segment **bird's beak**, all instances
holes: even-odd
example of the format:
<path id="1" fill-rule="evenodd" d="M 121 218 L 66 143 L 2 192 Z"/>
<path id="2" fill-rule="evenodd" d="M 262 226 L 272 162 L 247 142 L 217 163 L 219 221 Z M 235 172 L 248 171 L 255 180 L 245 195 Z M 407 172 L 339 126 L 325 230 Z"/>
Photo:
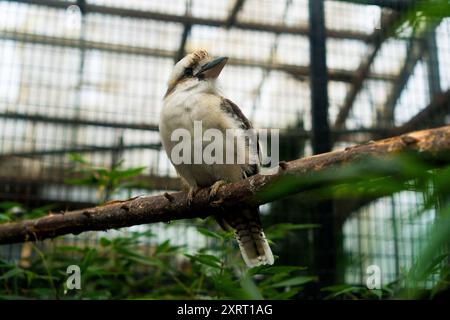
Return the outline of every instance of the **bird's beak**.
<path id="1" fill-rule="evenodd" d="M 228 60 L 228 57 L 219 57 L 214 60 L 209 62 L 202 66 L 195 76 L 197 77 L 204 78 L 217 78 L 221 72 Z"/>

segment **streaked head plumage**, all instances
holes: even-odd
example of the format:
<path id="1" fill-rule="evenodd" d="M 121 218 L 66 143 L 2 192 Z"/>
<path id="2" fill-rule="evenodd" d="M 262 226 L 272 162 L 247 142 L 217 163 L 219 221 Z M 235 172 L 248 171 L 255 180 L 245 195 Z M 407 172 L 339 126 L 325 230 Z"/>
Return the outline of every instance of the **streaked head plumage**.
<path id="1" fill-rule="evenodd" d="M 189 82 L 193 85 L 203 80 L 215 80 L 220 73 L 229 58 L 223 57 L 215 59 L 205 50 L 197 50 L 188 54 L 182 59 L 176 63 L 174 67 L 168 82 L 168 89 L 166 93 L 166 96 L 173 92 L 178 85 L 182 83 Z"/>

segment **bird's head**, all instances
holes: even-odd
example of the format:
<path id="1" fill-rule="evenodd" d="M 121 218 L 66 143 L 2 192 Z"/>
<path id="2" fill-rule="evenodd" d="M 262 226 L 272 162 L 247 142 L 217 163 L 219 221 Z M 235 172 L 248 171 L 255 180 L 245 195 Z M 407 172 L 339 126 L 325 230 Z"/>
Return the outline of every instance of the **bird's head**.
<path id="1" fill-rule="evenodd" d="M 176 63 L 170 77 L 168 84 L 168 88 L 166 93 L 166 97 L 176 91 L 180 91 L 191 90 L 195 88 L 201 90 L 209 90 L 214 87 L 214 83 L 225 65 L 228 59 L 227 57 L 212 58 L 206 50 L 197 50 L 187 55 L 182 59 Z"/>

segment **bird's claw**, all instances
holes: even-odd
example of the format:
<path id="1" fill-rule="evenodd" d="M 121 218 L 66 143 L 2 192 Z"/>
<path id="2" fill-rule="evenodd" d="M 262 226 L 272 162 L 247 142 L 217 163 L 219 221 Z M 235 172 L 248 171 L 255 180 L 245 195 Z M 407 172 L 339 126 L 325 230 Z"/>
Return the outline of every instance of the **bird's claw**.
<path id="1" fill-rule="evenodd" d="M 188 192 L 187 197 L 187 202 L 188 206 L 192 205 L 194 198 L 196 194 L 199 189 L 198 187 L 191 187 Z"/>
<path id="2" fill-rule="evenodd" d="M 208 195 L 208 200 L 211 202 L 216 196 L 221 186 L 222 186 L 227 183 L 223 180 L 218 180 L 220 181 L 216 181 L 210 188 L 209 197 Z"/>
<path id="3" fill-rule="evenodd" d="M 211 206 L 214 207 L 219 207 L 223 204 L 224 200 L 222 199 L 218 199 L 220 200 L 213 201 L 211 202 Z"/>

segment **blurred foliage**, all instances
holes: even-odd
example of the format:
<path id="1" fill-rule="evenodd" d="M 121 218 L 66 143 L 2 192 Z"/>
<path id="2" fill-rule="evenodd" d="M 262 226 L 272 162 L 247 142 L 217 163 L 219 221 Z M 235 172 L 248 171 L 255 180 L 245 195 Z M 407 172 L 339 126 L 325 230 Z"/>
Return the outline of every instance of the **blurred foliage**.
<path id="1" fill-rule="evenodd" d="M 0 203 L 0 223 L 5 222 L 10 222 L 14 221 L 19 220 L 25 217 L 28 219 L 32 219 L 41 217 L 47 214 L 50 210 L 54 208 L 54 205 L 48 205 L 41 207 L 27 210 L 22 204 L 16 202 L 6 201 Z"/>
<path id="2" fill-rule="evenodd" d="M 316 172 L 312 170 L 299 175 L 286 175 L 259 194 L 260 198 L 264 201 L 271 201 L 288 192 L 305 191 L 290 198 L 290 206 L 295 202 L 295 211 L 301 211 L 303 215 L 313 203 L 318 203 L 325 200 L 333 200 L 342 199 L 350 201 L 354 199 L 364 199 L 371 200 L 391 196 L 402 191 L 412 191 L 420 194 L 423 200 L 414 210 L 413 214 L 419 216 L 425 214 L 431 210 L 436 212 L 435 222 L 431 226 L 424 248 L 414 259 L 411 268 L 402 271 L 400 277 L 393 283 L 389 283 L 376 290 L 370 290 L 363 286 L 355 286 L 347 284 L 338 284 L 321 288 L 324 299 L 371 299 L 398 298 L 403 299 L 434 298 L 442 294 L 449 294 L 450 288 L 450 168 L 448 164 L 448 155 L 442 155 L 441 160 L 432 159 L 425 154 L 405 153 L 392 157 L 363 157 L 357 162 Z M 315 225 L 309 227 L 321 227 Z"/>
<path id="3" fill-rule="evenodd" d="M 180 246 L 174 245 L 168 240 L 158 243 L 152 240 L 155 236 L 151 231 L 139 232 L 131 232 L 115 237 L 102 237 L 96 245 L 83 246 L 82 242 L 77 246 L 70 246 L 58 241 L 51 247 L 40 249 L 38 245 L 30 244 L 35 254 L 15 262 L 0 260 L 0 299 L 32 298 L 47 299 L 230 299 L 287 299 L 293 297 L 307 284 L 317 279 L 304 274 L 305 268 L 286 266 L 257 267 L 247 270 L 243 264 L 230 234 L 222 231 L 213 231 L 199 226 L 199 233 L 219 243 L 213 249 L 205 248 L 193 254 L 188 254 L 187 245 Z M 66 270 L 69 265 L 77 265 L 81 268 L 82 290 L 67 290 L 65 283 L 68 277 Z M 148 242 L 152 243 L 149 250 L 144 250 Z M 174 228 L 173 223 L 165 228 Z"/>
<path id="4" fill-rule="evenodd" d="M 126 189 L 130 191 L 133 188 L 138 186 L 136 182 L 130 181 L 130 179 L 137 176 L 143 172 L 146 167 L 122 168 L 123 161 L 119 161 L 110 168 L 94 166 L 85 159 L 80 154 L 70 154 L 70 159 L 77 167 L 72 171 L 80 177 L 65 180 L 66 184 L 89 186 L 97 188 L 97 197 L 102 201 L 106 201 L 118 191 Z"/>
<path id="5" fill-rule="evenodd" d="M 175 245 L 169 240 L 158 243 L 154 233 L 150 230 L 142 232 L 123 232 L 116 236 L 105 236 L 89 246 L 83 240 L 76 246 L 66 245 L 60 237 L 52 243 L 46 242 L 36 245 L 28 243 L 15 245 L 21 247 L 20 260 L 13 262 L 0 260 L 0 299 L 25 299 L 29 298 L 52 299 L 247 299 L 287 299 L 293 297 L 307 284 L 316 281 L 316 277 L 307 275 L 305 268 L 294 266 L 257 267 L 249 270 L 245 267 L 234 239 L 233 234 L 218 230 L 217 224 L 211 219 L 198 223 L 198 238 L 202 236 L 212 244 L 194 253 L 190 253 L 186 244 L 181 246 Z M 144 168 L 121 169 L 122 161 L 110 169 L 95 167 L 79 155 L 75 154 L 70 157 L 76 165 L 75 172 L 82 178 L 68 180 L 67 183 L 94 187 L 98 189 L 97 195 L 100 202 L 104 199 L 105 191 L 114 194 L 131 185 L 126 181 L 140 174 Z M 7 222 L 21 218 L 33 218 L 47 214 L 51 207 L 28 210 L 18 203 L 6 202 L 0 204 L 0 222 Z M 82 290 L 67 290 L 66 285 L 67 275 L 66 270 L 69 265 L 77 265 L 81 268 L 82 282 Z M 308 229 L 316 226 L 287 224 L 273 225 L 266 233 L 270 239 L 276 239 L 293 230 Z M 183 226 L 181 221 L 164 225 L 166 229 Z M 31 246 L 31 254 L 25 248 Z"/>
<path id="6" fill-rule="evenodd" d="M 405 0 L 403 1 L 392 1 L 392 6 L 387 6 L 391 11 L 400 13 L 399 17 L 387 30 L 382 30 L 390 36 L 404 38 L 422 38 L 425 32 L 432 30 L 444 19 L 450 17 L 450 2 L 447 0 Z M 357 3 L 365 5 L 374 3 L 373 1 L 361 0 L 351 0 L 351 2 Z"/>
<path id="7" fill-rule="evenodd" d="M 440 21 L 445 18 L 450 17 L 450 2 L 447 0 L 417 0 L 410 3 L 414 3 L 400 22 L 396 32 L 400 33 L 409 28 L 413 31 L 413 35 L 423 26 L 428 26 L 436 23 Z"/>
<path id="8" fill-rule="evenodd" d="M 430 25 L 450 16 L 450 2 L 447 0 L 406 0 L 404 1 L 399 1 L 397 6 L 393 3 L 392 9 L 398 10 L 402 13 L 401 17 L 393 27 L 392 30 L 387 30 L 388 32 L 392 32 L 396 35 L 400 35 L 409 29 L 414 34 L 418 31 L 425 25 Z M 368 0 L 352 0 L 353 3 L 368 4 Z"/>
<path id="9" fill-rule="evenodd" d="M 108 233 L 97 241 L 80 241 L 77 246 L 69 245 L 60 237 L 53 242 L 16 244 L 20 252 L 19 259 L 12 261 L 0 260 L 0 299 L 29 298 L 52 299 L 267 299 L 290 299 L 308 296 L 309 287 L 317 285 L 318 279 L 309 269 L 302 266 L 278 265 L 246 269 L 232 234 L 219 230 L 213 218 L 196 222 L 197 239 L 204 237 L 206 245 L 194 253 L 186 244 L 176 245 L 176 239 L 160 241 L 150 229 L 146 231 L 121 231 L 117 234 Z M 300 188 L 313 185 L 317 188 L 304 194 L 307 202 L 350 197 L 379 197 L 405 190 L 412 190 L 423 194 L 425 200 L 422 207 L 417 209 L 418 215 L 429 210 L 437 210 L 436 218 L 429 240 L 410 268 L 404 271 L 401 277 L 377 290 L 370 290 L 365 287 L 346 284 L 337 284 L 319 289 L 322 298 L 331 299 L 433 298 L 450 290 L 449 274 L 450 204 L 450 167 L 442 163 L 431 163 L 426 159 L 408 155 L 385 159 L 363 159 L 358 163 L 320 173 L 309 172 L 301 176 L 289 176 L 279 181 L 275 187 L 266 190 L 261 197 L 274 198 L 282 188 Z M 118 192 L 122 187 L 121 178 L 139 174 L 143 169 L 127 170 L 116 168 L 99 170 L 80 158 L 76 158 L 89 179 L 75 182 L 103 188 L 112 185 L 111 192 Z M 321 227 L 314 224 L 296 224 L 285 222 L 266 227 L 266 235 L 271 241 L 275 253 L 279 251 L 278 244 L 291 232 L 307 232 Z M 1 203 L 0 208 L 1 222 L 39 216 L 48 212 L 49 208 L 28 210 L 16 203 Z M 69 265 L 77 265 L 81 267 L 82 290 L 67 290 L 66 283 L 68 276 L 66 270 Z M 163 225 L 167 231 L 182 226 L 183 221 Z"/>

